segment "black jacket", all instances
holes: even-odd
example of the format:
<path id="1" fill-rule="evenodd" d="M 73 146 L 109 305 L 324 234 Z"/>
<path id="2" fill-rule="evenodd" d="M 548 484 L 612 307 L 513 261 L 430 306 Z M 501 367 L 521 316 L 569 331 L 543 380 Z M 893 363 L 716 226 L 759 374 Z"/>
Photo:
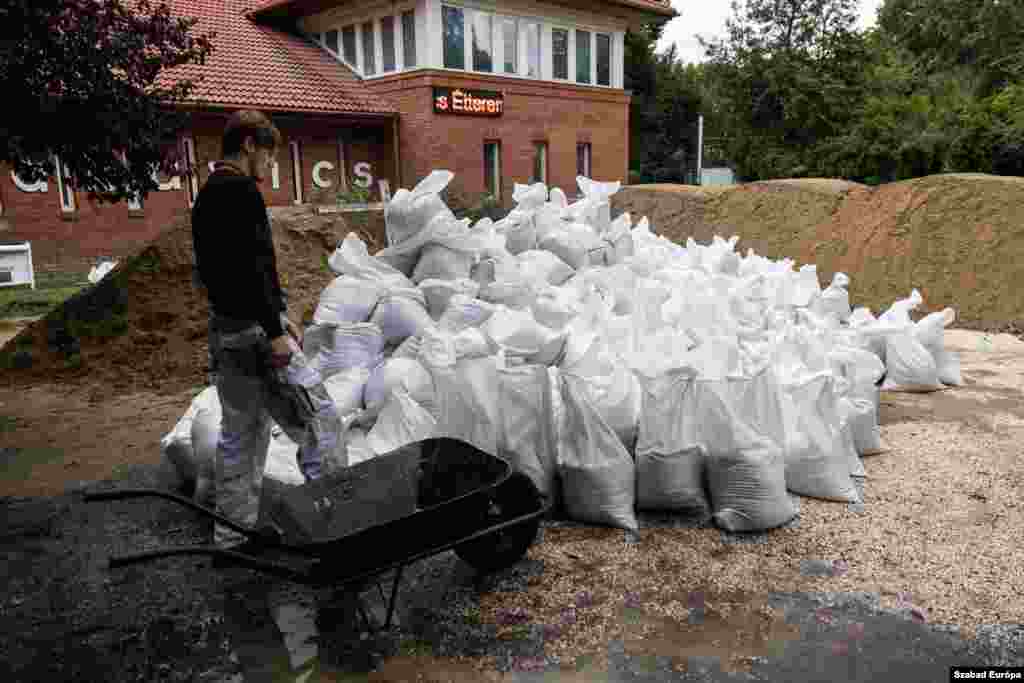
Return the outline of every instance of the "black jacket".
<path id="1" fill-rule="evenodd" d="M 276 258 L 266 205 L 254 179 L 223 168 L 218 168 L 210 176 L 196 198 L 192 211 L 193 244 L 199 279 L 207 290 L 211 307 L 216 315 L 257 322 L 271 339 L 284 334 L 279 314 L 286 310 L 285 297 L 281 289 L 276 264 Z"/>

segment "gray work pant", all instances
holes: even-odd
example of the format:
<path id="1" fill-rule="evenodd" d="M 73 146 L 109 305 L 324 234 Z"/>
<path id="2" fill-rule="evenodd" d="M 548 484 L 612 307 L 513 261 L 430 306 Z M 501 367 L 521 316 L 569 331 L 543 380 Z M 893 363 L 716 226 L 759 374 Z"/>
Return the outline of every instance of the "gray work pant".
<path id="1" fill-rule="evenodd" d="M 340 442 L 341 423 L 332 401 L 317 372 L 310 368 L 302 351 L 294 353 L 287 368 L 276 369 L 270 366 L 270 343 L 261 327 L 255 325 L 237 332 L 222 332 L 211 322 L 209 340 L 214 379 L 222 409 L 222 420 L 214 467 L 216 506 L 220 513 L 241 524 L 255 527 L 258 517 L 262 475 L 271 434 L 271 418 L 299 447 L 297 458 L 300 469 L 307 479 L 318 478 Z M 213 541 L 219 545 L 229 545 L 245 539 L 240 535 L 217 523 Z"/>

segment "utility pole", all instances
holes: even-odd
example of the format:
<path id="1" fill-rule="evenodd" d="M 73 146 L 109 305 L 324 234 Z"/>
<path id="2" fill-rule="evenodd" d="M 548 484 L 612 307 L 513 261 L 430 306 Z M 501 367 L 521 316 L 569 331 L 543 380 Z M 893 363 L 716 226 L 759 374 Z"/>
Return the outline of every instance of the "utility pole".
<path id="1" fill-rule="evenodd" d="M 700 113 L 698 120 L 698 133 L 697 156 L 697 185 L 702 185 L 702 160 L 703 138 L 703 115 Z"/>

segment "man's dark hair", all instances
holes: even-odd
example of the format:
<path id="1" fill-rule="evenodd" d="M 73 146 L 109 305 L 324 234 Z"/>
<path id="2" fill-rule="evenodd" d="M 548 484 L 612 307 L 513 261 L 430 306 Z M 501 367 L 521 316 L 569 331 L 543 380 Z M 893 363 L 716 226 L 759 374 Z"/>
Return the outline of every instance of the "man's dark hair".
<path id="1" fill-rule="evenodd" d="M 222 153 L 224 157 L 235 156 L 242 151 L 244 140 L 250 136 L 256 146 L 267 149 L 277 149 L 281 144 L 281 134 L 268 117 L 261 112 L 253 110 L 242 110 L 234 113 L 229 119 L 223 133 L 222 144 Z"/>

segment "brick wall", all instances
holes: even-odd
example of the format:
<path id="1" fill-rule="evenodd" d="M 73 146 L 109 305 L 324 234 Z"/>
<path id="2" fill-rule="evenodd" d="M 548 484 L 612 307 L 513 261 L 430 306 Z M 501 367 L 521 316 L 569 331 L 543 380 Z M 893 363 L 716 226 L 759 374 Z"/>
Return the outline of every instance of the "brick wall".
<path id="1" fill-rule="evenodd" d="M 451 188 L 454 193 L 476 197 L 484 192 L 483 144 L 494 139 L 501 142 L 502 200 L 508 206 L 511 202 L 513 182 L 529 182 L 532 173 L 535 141 L 546 141 L 548 145 L 548 185 L 560 187 L 569 195 L 576 194 L 576 146 L 578 142 L 591 142 L 591 175 L 595 180 L 628 180 L 629 95 L 621 91 L 473 74 L 469 75 L 437 71 L 421 71 L 368 82 L 372 89 L 394 102 L 400 111 L 400 148 L 403 184 L 410 188 L 433 169 L 446 168 L 456 173 Z M 433 114 L 433 86 L 469 88 L 504 92 L 504 113 L 499 118 Z"/>
<path id="2" fill-rule="evenodd" d="M 0 241 L 31 241 L 35 269 L 39 272 L 55 271 L 87 273 L 100 257 L 124 258 L 154 239 L 176 214 L 185 215 L 189 209 L 186 178 L 182 178 L 180 190 L 157 191 L 149 194 L 140 213 L 130 212 L 125 201 L 117 204 L 90 202 L 85 192 L 75 192 L 77 210 L 71 216 L 62 213 L 57 183 L 51 177 L 46 193 L 27 193 L 17 188 L 7 166 L 0 164 L 0 201 L 4 206 L 0 218 Z M 334 202 L 339 187 L 341 167 L 337 141 L 339 137 L 353 139 L 346 146 L 348 175 L 351 181 L 353 165 L 361 160 L 371 162 L 374 179 L 373 200 L 380 198 L 375 180 L 386 177 L 394 190 L 397 186 L 393 162 L 390 120 L 372 123 L 373 132 L 361 135 L 360 128 L 367 125 L 348 120 L 278 123 L 284 143 L 278 151 L 279 188 L 274 190 L 270 173 L 259 186 L 268 205 L 291 205 L 293 201 L 293 169 L 288 141 L 300 141 L 304 201 Z M 208 162 L 221 159 L 221 136 L 226 116 L 198 117 L 189 133 L 195 143 L 198 183 L 200 189 L 209 176 Z M 315 189 L 312 180 L 312 166 L 319 161 L 331 161 L 335 169 L 321 173 L 322 179 L 333 181 L 330 189 Z"/>

